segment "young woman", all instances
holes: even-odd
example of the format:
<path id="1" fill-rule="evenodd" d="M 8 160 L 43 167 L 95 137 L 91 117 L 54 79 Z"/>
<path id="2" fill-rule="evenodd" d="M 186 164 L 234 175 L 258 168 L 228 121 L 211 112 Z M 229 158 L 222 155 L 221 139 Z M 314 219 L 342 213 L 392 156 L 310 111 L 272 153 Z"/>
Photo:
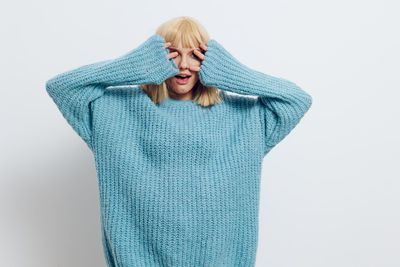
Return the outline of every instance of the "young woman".
<path id="1" fill-rule="evenodd" d="M 68 122 L 86 143 L 94 155 L 99 185 L 104 252 L 109 266 L 184 266 L 243 267 L 254 266 L 257 246 L 260 177 L 263 157 L 293 129 L 311 106 L 312 98 L 295 83 L 254 70 L 242 64 L 217 41 L 210 38 L 202 25 L 192 18 L 184 16 L 172 19 L 161 25 L 153 35 L 140 45 L 126 54 L 117 58 L 87 65 L 57 75 L 46 82 L 47 91 Z"/>

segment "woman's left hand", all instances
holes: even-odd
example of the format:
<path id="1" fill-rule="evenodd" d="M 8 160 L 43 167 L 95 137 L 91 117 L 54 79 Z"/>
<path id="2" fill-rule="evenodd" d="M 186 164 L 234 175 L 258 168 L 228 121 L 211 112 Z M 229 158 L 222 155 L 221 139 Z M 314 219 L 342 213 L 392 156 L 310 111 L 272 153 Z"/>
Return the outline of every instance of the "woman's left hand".
<path id="1" fill-rule="evenodd" d="M 199 58 L 201 62 L 205 59 L 204 53 L 206 52 L 208 47 L 207 48 L 206 44 L 201 43 L 200 45 L 200 49 L 196 49 L 194 50 L 194 54 Z M 200 67 L 202 66 L 190 66 L 190 70 L 195 71 L 200 71 Z M 202 49 L 202 51 L 199 50 Z"/>

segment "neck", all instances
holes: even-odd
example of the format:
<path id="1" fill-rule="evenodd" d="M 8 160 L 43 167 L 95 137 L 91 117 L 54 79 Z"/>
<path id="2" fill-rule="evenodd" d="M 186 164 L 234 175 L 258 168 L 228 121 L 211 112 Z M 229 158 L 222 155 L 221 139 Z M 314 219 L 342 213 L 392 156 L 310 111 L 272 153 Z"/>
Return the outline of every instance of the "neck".
<path id="1" fill-rule="evenodd" d="M 177 100 L 192 100 L 193 98 L 193 97 L 191 92 L 185 93 L 187 94 L 180 95 L 173 93 L 170 92 L 169 95 L 169 97 L 174 99 Z"/>

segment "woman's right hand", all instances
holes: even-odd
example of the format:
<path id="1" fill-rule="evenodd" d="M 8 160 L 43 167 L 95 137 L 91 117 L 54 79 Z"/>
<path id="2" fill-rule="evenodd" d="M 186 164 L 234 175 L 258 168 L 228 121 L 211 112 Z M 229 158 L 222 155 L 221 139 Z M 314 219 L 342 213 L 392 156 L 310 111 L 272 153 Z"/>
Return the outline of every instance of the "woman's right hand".
<path id="1" fill-rule="evenodd" d="M 172 51 L 174 52 L 170 52 L 167 56 L 167 59 L 175 58 L 178 54 L 178 52 L 176 51 Z M 170 42 L 166 42 L 164 45 L 165 48 L 167 48 L 171 46 L 173 44 Z"/>

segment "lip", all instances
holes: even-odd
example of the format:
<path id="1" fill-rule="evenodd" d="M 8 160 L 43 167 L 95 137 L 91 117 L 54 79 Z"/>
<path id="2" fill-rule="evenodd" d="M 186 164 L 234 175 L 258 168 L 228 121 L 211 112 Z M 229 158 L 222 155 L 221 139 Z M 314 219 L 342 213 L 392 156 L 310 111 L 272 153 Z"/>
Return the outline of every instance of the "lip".
<path id="1" fill-rule="evenodd" d="M 174 77 L 175 82 L 180 85 L 183 85 L 188 83 L 191 77 L 187 78 L 187 80 L 185 81 L 180 81 L 178 78 Z"/>

